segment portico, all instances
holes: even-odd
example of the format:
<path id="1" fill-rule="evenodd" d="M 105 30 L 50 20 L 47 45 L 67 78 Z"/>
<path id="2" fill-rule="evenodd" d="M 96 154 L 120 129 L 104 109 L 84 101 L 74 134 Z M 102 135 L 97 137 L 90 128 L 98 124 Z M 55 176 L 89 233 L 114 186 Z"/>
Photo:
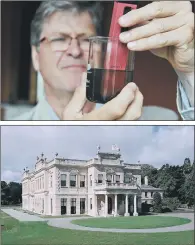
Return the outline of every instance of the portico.
<path id="1" fill-rule="evenodd" d="M 117 216 L 121 215 L 122 216 L 130 216 L 130 212 L 134 216 L 138 216 L 138 209 L 137 211 L 138 205 L 137 206 L 138 200 L 138 198 L 140 198 L 137 193 L 115 193 L 107 192 L 104 194 L 95 194 L 94 197 L 94 204 L 96 204 L 94 207 L 95 211 L 94 209 L 95 216 L 102 216 L 106 217 L 111 215 L 116 217 Z M 133 205 L 133 211 L 132 208 L 131 208 Z"/>

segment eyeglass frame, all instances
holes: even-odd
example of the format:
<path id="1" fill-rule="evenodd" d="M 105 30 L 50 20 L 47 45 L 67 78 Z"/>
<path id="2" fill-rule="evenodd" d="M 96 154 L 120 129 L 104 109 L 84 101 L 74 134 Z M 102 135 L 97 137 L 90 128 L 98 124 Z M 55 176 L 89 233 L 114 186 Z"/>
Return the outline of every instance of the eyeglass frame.
<path id="1" fill-rule="evenodd" d="M 77 40 L 77 41 L 79 44 L 80 46 L 80 39 L 79 41 L 78 37 L 72 37 L 66 34 L 63 34 L 63 35 L 68 37 L 69 39 L 70 37 L 70 41 L 67 48 L 59 51 L 67 51 L 67 50 L 70 46 L 71 43 L 73 39 Z M 49 39 L 51 38 L 44 36 L 46 37 L 41 38 L 38 43 L 40 47 L 40 44 L 46 41 L 48 43 L 49 43 L 51 49 L 52 51 L 51 44 L 52 40 Z M 95 37 L 96 36 L 91 36 L 83 39 L 86 40 L 90 43 L 90 39 Z M 81 49 L 83 50 L 82 47 Z M 62 36 L 61 38 L 63 38 Z M 60 40 L 60 37 L 59 38 Z"/>

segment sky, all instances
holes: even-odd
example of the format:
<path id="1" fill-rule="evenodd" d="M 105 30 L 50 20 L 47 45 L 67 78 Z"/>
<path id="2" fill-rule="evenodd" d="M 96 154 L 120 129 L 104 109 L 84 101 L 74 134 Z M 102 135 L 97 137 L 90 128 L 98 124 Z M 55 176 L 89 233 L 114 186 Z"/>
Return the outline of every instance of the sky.
<path id="1" fill-rule="evenodd" d="M 13 181 L 20 182 L 23 171 L 25 167 L 33 171 L 37 156 L 44 152 L 44 157 L 51 161 L 55 156 L 55 152 L 60 157 L 87 160 L 96 156 L 98 144 L 102 152 L 111 152 L 113 143 L 120 147 L 122 158 L 125 162 L 134 164 L 139 162 L 142 164 L 151 164 L 158 169 L 164 164 L 168 163 L 172 165 L 182 165 L 186 157 L 189 157 L 193 162 L 194 158 L 194 127 L 190 126 L 1 126 L 1 179 L 8 182 Z"/>

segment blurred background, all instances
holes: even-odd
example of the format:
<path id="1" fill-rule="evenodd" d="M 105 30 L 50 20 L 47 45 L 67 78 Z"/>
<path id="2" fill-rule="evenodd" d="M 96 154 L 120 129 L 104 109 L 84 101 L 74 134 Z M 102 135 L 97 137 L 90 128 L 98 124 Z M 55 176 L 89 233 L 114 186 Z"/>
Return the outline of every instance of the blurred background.
<path id="1" fill-rule="evenodd" d="M 41 76 L 34 71 L 31 60 L 30 33 L 30 24 L 36 10 L 40 3 L 39 1 L 2 1 L 1 4 L 2 23 L 1 27 L 1 53 L 2 57 L 1 62 L 1 120 L 10 120 L 33 107 L 43 95 L 43 84 Z M 144 96 L 144 106 L 155 106 L 155 108 L 164 108 L 169 109 L 176 118 L 179 117 L 176 106 L 176 91 L 177 75 L 167 61 L 156 57 L 147 51 L 148 52 L 136 52 L 134 82 L 137 83 Z M 112 1 L 102 1 L 104 8 L 104 27 L 103 34 L 107 37 L 112 13 L 113 3 Z M 128 1 L 141 7 L 151 2 L 147 1 Z M 194 1 L 193 3 L 193 12 L 194 10 Z"/>

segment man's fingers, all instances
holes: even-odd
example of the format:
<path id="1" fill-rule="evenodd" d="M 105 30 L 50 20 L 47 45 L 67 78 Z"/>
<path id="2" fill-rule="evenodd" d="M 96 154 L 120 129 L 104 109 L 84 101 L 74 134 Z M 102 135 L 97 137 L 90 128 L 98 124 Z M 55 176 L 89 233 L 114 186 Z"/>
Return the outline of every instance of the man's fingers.
<path id="1" fill-rule="evenodd" d="M 66 108 L 64 112 L 64 116 L 67 118 L 70 118 L 75 119 L 73 118 L 78 116 L 76 115 L 80 116 L 78 115 L 82 116 L 82 110 L 86 102 L 86 78 L 87 74 L 83 72 L 81 84 L 79 87 L 77 87 L 71 100 Z"/>
<path id="2" fill-rule="evenodd" d="M 121 120 L 136 120 L 140 118 L 142 113 L 143 101 L 143 96 L 141 92 L 137 89 L 135 97 L 135 99 L 129 107 L 126 112 L 120 119 Z"/>
<path id="3" fill-rule="evenodd" d="M 88 101 L 86 101 L 82 111 L 83 113 L 84 114 L 89 113 L 94 110 L 94 109 L 96 105 L 95 103 Z"/>
<path id="4" fill-rule="evenodd" d="M 120 94 L 110 101 L 103 106 L 99 109 L 95 110 L 87 115 L 86 116 L 84 119 L 85 120 L 116 120 L 124 115 L 130 104 L 131 104 L 135 97 L 135 93 L 137 89 L 137 87 L 135 83 L 129 83 L 120 93 Z"/>
<path id="5" fill-rule="evenodd" d="M 162 33 L 174 30 L 179 28 L 187 23 L 187 21 L 184 14 L 180 15 L 179 15 L 172 17 L 162 18 L 158 18 L 151 21 L 146 25 L 140 27 L 134 28 L 131 30 L 120 34 L 120 41 L 124 43 L 128 43 L 128 42 L 137 40 L 154 35 L 160 33 Z"/>
<path id="6" fill-rule="evenodd" d="M 128 27 L 133 26 L 140 23 L 141 22 L 154 19 L 157 18 L 162 18 L 175 15 L 179 12 L 190 12 L 192 8 L 191 3 L 188 1 L 177 1 L 177 3 L 174 1 L 157 1 L 146 5 L 146 6 L 139 9 L 133 10 L 123 16 L 119 19 L 119 24 L 123 27 Z"/>

